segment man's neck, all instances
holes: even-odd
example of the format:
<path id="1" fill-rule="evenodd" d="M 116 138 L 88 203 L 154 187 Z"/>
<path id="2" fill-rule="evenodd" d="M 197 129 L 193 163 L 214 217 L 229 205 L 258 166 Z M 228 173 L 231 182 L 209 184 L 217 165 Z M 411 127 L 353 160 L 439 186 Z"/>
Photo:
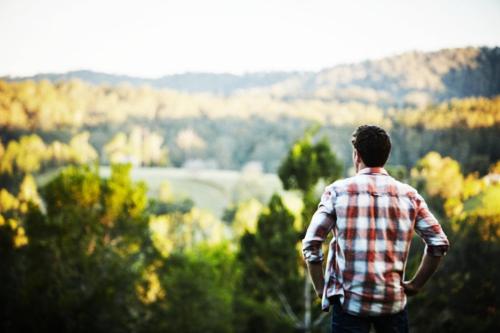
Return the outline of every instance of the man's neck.
<path id="1" fill-rule="evenodd" d="M 367 167 L 364 163 L 365 162 L 360 162 L 356 164 L 356 173 L 363 169 Z"/>

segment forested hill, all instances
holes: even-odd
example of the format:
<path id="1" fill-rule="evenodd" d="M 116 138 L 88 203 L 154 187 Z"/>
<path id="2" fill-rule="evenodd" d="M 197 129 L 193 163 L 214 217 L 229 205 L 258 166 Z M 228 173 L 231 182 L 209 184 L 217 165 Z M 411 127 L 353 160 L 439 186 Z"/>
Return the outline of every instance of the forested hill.
<path id="1" fill-rule="evenodd" d="M 348 65 L 337 66 L 317 73 L 308 80 L 289 79 L 272 87 L 277 95 L 287 98 L 319 98 L 325 100 L 335 100 L 341 102 L 354 101 L 386 107 L 391 106 L 422 106 L 432 103 L 437 103 L 453 98 L 475 97 L 479 96 L 490 97 L 500 93 L 500 47 L 493 48 L 471 48 L 445 49 L 435 52 L 408 52 L 398 56 Z"/>
<path id="2" fill-rule="evenodd" d="M 221 95 L 229 95 L 237 91 L 252 88 L 257 88 L 268 87 L 280 82 L 283 82 L 292 77 L 299 77 L 305 75 L 313 75 L 310 73 L 286 72 L 268 72 L 250 73 L 241 75 L 237 75 L 225 73 L 188 73 L 169 75 L 154 79 L 104 73 L 87 70 L 80 70 L 60 74 L 50 73 L 39 74 L 29 77 L 2 78 L 7 81 L 13 81 L 36 80 L 34 81 L 48 80 L 52 82 L 58 82 L 78 79 L 91 84 L 100 85 L 117 85 L 125 83 L 134 86 L 141 86 L 148 85 L 154 88 L 165 88 L 190 93 L 202 93 L 206 92 Z"/>
<path id="3" fill-rule="evenodd" d="M 155 88 L 166 88 L 191 93 L 207 92 L 222 95 L 229 95 L 249 89 L 273 96 L 275 98 L 286 100 L 303 99 L 317 99 L 325 101 L 346 102 L 359 102 L 365 104 L 376 105 L 383 108 L 413 106 L 419 107 L 432 103 L 437 103 L 451 99 L 478 96 L 490 97 L 500 93 L 500 48 L 469 48 L 445 49 L 434 52 L 410 52 L 377 60 L 370 60 L 359 63 L 337 66 L 317 72 L 272 72 L 252 73 L 241 75 L 205 73 L 189 73 L 165 76 L 155 79 L 150 79 L 86 71 L 77 71 L 60 74 L 40 74 L 32 77 L 12 78 L 3 78 L 8 81 L 35 80 L 66 81 L 70 79 L 79 79 L 92 84 L 105 84 L 114 85 L 125 83 L 135 86 L 142 85 L 149 85 Z"/>

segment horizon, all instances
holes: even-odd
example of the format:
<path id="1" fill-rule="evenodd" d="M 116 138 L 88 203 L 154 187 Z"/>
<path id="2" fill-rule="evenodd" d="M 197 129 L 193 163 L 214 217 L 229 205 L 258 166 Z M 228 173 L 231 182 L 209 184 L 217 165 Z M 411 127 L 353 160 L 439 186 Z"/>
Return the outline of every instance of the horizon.
<path id="1" fill-rule="evenodd" d="M 141 2 L 133 1 L 91 1 L 71 3 L 61 0 L 36 1 L 32 0 L 5 0 L 0 5 L 0 37 L 9 48 L 0 57 L 0 76 L 20 77 L 46 73 L 64 73 L 70 71 L 83 70 L 154 79 L 162 76 L 183 73 L 225 73 L 237 75 L 260 72 L 314 72 L 339 65 L 389 57 L 412 51 L 430 52 L 448 48 L 475 47 L 494 47 L 500 44 L 500 21 L 496 19 L 500 13 L 500 2 L 492 0 L 459 3 L 449 0 L 432 1 L 426 0 L 415 3 L 402 3 L 396 0 L 344 2 L 291 0 L 284 5 L 278 0 L 243 2 L 216 0 L 209 3 L 197 0 L 175 1 L 146 0 Z"/>
<path id="2" fill-rule="evenodd" d="M 357 64 L 368 61 L 378 61 L 384 59 L 397 57 L 406 54 L 415 52 L 418 53 L 434 53 L 446 50 L 473 48 L 500 48 L 500 44 L 496 45 L 468 45 L 461 47 L 456 47 L 442 48 L 434 50 L 408 50 L 395 54 L 374 58 L 368 58 L 357 61 L 341 63 L 328 67 L 321 68 L 317 70 L 302 70 L 298 69 L 282 70 L 266 70 L 258 71 L 236 72 L 210 71 L 187 71 L 162 74 L 153 77 L 136 75 L 125 73 L 121 73 L 101 71 L 88 68 L 80 68 L 70 69 L 66 71 L 46 72 L 38 72 L 28 75 L 0 75 L 0 79 L 10 79 L 14 80 L 46 75 L 62 75 L 72 73 L 84 72 L 114 76 L 122 76 L 130 78 L 150 80 L 155 80 L 170 76 L 179 76 L 192 74 L 195 75 L 227 75 L 240 76 L 262 74 L 285 73 L 318 73 L 322 71 L 342 66 L 348 66 Z"/>

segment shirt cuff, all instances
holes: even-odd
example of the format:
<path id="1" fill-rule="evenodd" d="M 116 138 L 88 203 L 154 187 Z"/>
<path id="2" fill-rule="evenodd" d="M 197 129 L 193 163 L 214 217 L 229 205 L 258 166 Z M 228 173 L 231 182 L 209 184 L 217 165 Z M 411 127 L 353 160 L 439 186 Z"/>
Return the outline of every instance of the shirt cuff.
<path id="1" fill-rule="evenodd" d="M 307 262 L 314 263 L 318 263 L 323 261 L 323 255 L 322 251 L 318 251 L 304 250 L 303 252 L 304 258 Z"/>

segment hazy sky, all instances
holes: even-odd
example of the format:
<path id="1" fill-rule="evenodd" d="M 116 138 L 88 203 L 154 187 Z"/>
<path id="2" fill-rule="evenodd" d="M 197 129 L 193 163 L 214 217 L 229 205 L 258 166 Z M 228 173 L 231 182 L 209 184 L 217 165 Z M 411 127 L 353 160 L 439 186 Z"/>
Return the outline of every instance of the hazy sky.
<path id="1" fill-rule="evenodd" d="M 441 48 L 473 45 L 500 46 L 500 0 L 424 0 L 412 1 L 394 0 L 341 1 L 331 0 L 215 0 L 162 0 L 120 1 L 100 0 L 0 0 L 0 75 L 29 75 L 40 72 L 59 72 L 81 69 L 89 69 L 114 73 L 156 77 L 167 74 L 189 71 L 233 72 L 285 70 L 317 70 L 338 64 L 388 56 L 411 50 L 436 50 Z"/>

